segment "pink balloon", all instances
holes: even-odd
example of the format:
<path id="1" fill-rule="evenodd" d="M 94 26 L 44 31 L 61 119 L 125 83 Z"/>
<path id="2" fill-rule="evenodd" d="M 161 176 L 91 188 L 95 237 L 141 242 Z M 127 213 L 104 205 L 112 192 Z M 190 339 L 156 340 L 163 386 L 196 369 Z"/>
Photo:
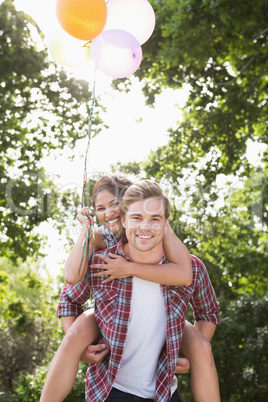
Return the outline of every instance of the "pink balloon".
<path id="1" fill-rule="evenodd" d="M 142 58 L 142 51 L 141 46 L 137 39 L 131 33 L 118 29 L 104 31 L 97 36 L 92 42 L 90 49 L 90 54 L 91 58 L 95 63 L 100 71 L 114 78 L 124 78 L 134 73 L 140 66 Z"/>

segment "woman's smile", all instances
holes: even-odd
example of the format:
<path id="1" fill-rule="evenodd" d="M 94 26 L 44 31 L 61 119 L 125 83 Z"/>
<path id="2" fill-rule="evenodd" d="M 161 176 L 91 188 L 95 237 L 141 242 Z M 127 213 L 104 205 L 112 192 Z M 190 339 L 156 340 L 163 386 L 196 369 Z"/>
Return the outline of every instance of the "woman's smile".
<path id="1" fill-rule="evenodd" d="M 121 221 L 121 220 L 120 216 L 112 220 L 111 219 L 107 220 L 106 219 L 107 224 L 112 225 Z"/>

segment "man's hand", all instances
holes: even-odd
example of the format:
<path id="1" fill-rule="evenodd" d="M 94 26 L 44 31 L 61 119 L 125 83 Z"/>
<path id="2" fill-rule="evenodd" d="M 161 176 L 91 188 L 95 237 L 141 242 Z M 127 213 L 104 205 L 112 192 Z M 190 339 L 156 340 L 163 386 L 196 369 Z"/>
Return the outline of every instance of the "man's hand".
<path id="1" fill-rule="evenodd" d="M 98 344 L 96 345 L 89 345 L 85 350 L 81 356 L 80 360 L 87 363 L 92 363 L 99 364 L 109 352 L 109 348 L 104 344 Z"/>
<path id="2" fill-rule="evenodd" d="M 175 373 L 178 374 L 185 374 L 190 372 L 190 362 L 187 358 L 183 357 L 179 357 L 177 360 L 177 364 L 175 369 Z"/>

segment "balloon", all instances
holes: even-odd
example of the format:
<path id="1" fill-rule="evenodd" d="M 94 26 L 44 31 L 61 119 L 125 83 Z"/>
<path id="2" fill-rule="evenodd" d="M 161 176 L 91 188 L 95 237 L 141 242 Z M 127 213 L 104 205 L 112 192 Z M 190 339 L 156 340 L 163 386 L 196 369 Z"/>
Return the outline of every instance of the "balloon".
<path id="1" fill-rule="evenodd" d="M 107 18 L 107 12 L 105 4 L 105 0 L 57 0 L 56 5 L 56 14 L 59 22 L 65 31 L 72 36 L 78 39 L 85 40 L 92 40 L 100 33 L 101 33 L 105 25 Z"/>
<path id="2" fill-rule="evenodd" d="M 85 42 L 74 38 L 68 34 L 60 28 L 53 33 L 49 39 L 48 46 L 49 51 L 54 60 L 58 63 L 62 65 L 71 67 L 75 67 L 90 61 L 90 51 L 88 47 L 83 47 Z"/>
<path id="3" fill-rule="evenodd" d="M 140 65 L 142 58 L 142 49 L 137 39 L 127 31 L 113 29 L 113 30 L 104 31 L 94 39 L 91 45 L 90 50 L 91 59 L 95 62 L 100 71 L 115 78 L 124 78 L 134 73 Z"/>
<path id="4" fill-rule="evenodd" d="M 126 31 L 130 33 L 136 37 L 141 45 L 147 41 L 153 32 L 155 25 L 155 14 L 153 8 L 147 0 L 110 0 L 107 5 L 107 21 L 104 30 L 116 29 L 120 29 Z"/>

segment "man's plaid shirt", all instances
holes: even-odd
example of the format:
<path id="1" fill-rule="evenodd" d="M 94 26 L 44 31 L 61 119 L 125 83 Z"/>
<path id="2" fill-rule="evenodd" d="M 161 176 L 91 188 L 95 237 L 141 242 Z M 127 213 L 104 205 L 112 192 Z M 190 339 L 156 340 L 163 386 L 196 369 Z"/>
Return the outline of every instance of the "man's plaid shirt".
<path id="1" fill-rule="evenodd" d="M 126 342 L 131 306 L 132 284 L 132 278 L 119 279 L 103 284 L 104 277 L 93 277 L 94 270 L 88 269 L 88 285 L 85 279 L 75 285 L 65 285 L 61 293 L 59 306 L 57 312 L 58 317 L 69 316 L 77 316 L 83 312 L 83 304 L 91 297 L 95 297 L 95 315 L 97 323 L 102 335 L 110 350 L 110 355 L 99 364 L 90 364 L 86 377 L 86 402 L 98 402 L 105 401 L 111 390 L 121 363 Z M 214 324 L 219 325 L 218 311 L 219 311 L 218 303 L 205 266 L 197 257 L 192 256 L 193 280 L 191 286 L 170 286 L 160 285 L 164 299 L 166 314 L 166 340 L 159 357 L 154 402 L 169 402 L 171 381 L 174 375 L 176 364 L 182 338 L 188 304 L 192 305 L 194 319 L 208 321 Z M 129 259 L 124 253 L 122 247 L 122 240 L 116 245 L 100 253 L 106 256 L 110 252 L 121 255 Z M 103 263 L 96 254 L 91 262 L 98 264 Z M 164 256 L 162 263 L 166 263 Z"/>

